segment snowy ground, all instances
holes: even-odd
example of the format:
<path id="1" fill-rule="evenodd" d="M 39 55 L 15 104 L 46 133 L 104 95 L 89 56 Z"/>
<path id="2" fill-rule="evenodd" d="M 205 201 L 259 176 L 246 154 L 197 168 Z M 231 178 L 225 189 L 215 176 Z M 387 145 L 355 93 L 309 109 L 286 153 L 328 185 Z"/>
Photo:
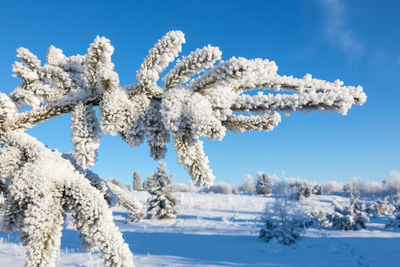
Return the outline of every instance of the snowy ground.
<path id="1" fill-rule="evenodd" d="M 273 242 L 265 243 L 257 237 L 261 222 L 260 218 L 266 202 L 274 198 L 257 196 L 189 193 L 175 193 L 181 202 L 177 208 L 180 214 L 176 220 L 160 221 L 145 220 L 134 224 L 124 224 L 123 221 L 127 214 L 122 208 L 117 207 L 113 209 L 116 222 L 135 255 L 135 263 L 139 266 L 266 266 L 378 266 L 400 266 L 398 257 L 400 253 L 400 232 L 383 228 L 389 218 L 383 217 L 372 219 L 365 230 L 355 232 L 313 228 L 308 230 L 301 241 L 294 247 L 287 247 Z M 81 249 L 77 233 L 68 222 L 63 234 L 61 251 L 57 266 L 103 266 L 101 260 L 94 254 L 88 253 Z M 0 266 L 24 266 L 24 250 L 18 243 L 17 233 L 9 234 L 0 231 Z M 332 210 L 331 201 L 343 202 L 348 200 L 337 196 L 314 196 L 306 203 L 312 209 Z M 137 198 L 144 202 L 148 196 L 146 192 L 134 192 Z"/>

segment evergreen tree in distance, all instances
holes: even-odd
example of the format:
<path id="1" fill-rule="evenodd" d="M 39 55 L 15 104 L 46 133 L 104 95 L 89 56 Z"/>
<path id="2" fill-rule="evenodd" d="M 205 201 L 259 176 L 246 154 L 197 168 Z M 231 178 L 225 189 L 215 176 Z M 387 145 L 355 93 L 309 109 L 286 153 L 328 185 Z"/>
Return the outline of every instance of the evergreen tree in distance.
<path id="1" fill-rule="evenodd" d="M 139 171 L 135 170 L 134 172 L 133 179 L 133 189 L 139 191 L 143 189 L 142 186 L 141 181 L 141 177 Z"/>
<path id="2" fill-rule="evenodd" d="M 172 183 L 171 179 L 172 175 L 169 175 L 164 163 L 160 162 L 157 168 L 157 172 L 152 175 L 155 183 L 153 185 L 149 190 L 149 193 L 152 195 L 148 201 L 148 208 L 147 212 L 149 218 L 164 219 L 172 219 L 176 218 L 177 214 L 176 210 L 174 208 L 178 201 L 172 194 L 170 186 L 171 182 Z"/>

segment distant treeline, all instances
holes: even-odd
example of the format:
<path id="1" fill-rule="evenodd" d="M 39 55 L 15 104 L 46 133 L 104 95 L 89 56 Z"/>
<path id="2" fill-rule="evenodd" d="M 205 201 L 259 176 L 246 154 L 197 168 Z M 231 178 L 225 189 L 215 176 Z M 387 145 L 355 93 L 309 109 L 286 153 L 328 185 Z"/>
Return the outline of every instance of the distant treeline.
<path id="1" fill-rule="evenodd" d="M 333 194 L 347 196 L 370 197 L 377 197 L 394 196 L 400 192 L 400 172 L 391 172 L 389 176 L 380 182 L 375 181 L 365 182 L 358 178 L 351 179 L 343 183 L 335 181 L 329 181 L 321 183 L 312 182 L 298 178 L 284 177 L 279 177 L 275 175 L 269 175 L 260 171 L 255 176 L 247 175 L 243 176 L 243 183 L 239 185 L 231 185 L 224 182 L 216 183 L 209 188 L 196 187 L 192 184 L 184 184 L 180 183 L 172 184 L 171 188 L 173 192 L 200 192 L 209 193 L 232 194 L 270 194 L 281 195 L 285 188 L 290 188 L 302 194 Z M 121 184 L 121 187 L 131 190 L 132 186 Z"/>

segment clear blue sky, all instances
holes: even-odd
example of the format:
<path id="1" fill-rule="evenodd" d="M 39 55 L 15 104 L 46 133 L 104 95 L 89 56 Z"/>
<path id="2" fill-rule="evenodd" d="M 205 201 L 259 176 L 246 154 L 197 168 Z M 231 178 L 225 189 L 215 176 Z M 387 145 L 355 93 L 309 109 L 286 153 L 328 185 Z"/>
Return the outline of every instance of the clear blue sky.
<path id="1" fill-rule="evenodd" d="M 110 39 L 115 49 L 113 59 L 122 84 L 135 83 L 135 73 L 147 52 L 162 35 L 171 30 L 182 30 L 186 35 L 186 43 L 183 48 L 183 56 L 195 49 L 208 44 L 219 46 L 223 53 L 223 60 L 237 55 L 248 58 L 262 57 L 273 60 L 278 64 L 280 74 L 299 76 L 310 73 L 317 78 L 333 81 L 338 78 L 350 85 L 362 85 L 369 98 L 364 106 L 352 108 L 347 116 L 331 113 L 294 114 L 289 117 L 284 117 L 281 123 L 273 132 L 267 133 L 228 134 L 222 142 L 205 141 L 205 149 L 218 181 L 240 184 L 245 173 L 254 174 L 258 171 L 287 176 L 293 176 L 315 181 L 334 180 L 343 181 L 355 176 L 368 180 L 381 180 L 392 170 L 400 170 L 400 30 L 400 1 L 341 1 L 337 0 L 281 1 L 159 1 L 3 1 L 0 12 L 0 91 L 9 93 L 21 82 L 12 76 L 11 66 L 16 59 L 16 48 L 23 46 L 29 49 L 43 59 L 50 44 L 63 49 L 66 55 L 83 54 L 96 35 L 103 35 Z M 117 137 L 103 136 L 97 165 L 92 169 L 104 177 L 116 177 L 126 183 L 130 183 L 133 171 L 137 168 L 144 178 L 153 171 L 157 164 L 148 155 L 149 148 L 144 144 L 138 148 L 131 148 Z M 57 148 L 63 152 L 71 151 L 69 117 L 65 115 L 38 125 L 28 132 L 52 148 Z M 174 149 L 170 146 L 165 161 L 169 169 L 175 176 L 175 182 L 188 182 L 189 178 L 182 166 L 177 164 Z"/>

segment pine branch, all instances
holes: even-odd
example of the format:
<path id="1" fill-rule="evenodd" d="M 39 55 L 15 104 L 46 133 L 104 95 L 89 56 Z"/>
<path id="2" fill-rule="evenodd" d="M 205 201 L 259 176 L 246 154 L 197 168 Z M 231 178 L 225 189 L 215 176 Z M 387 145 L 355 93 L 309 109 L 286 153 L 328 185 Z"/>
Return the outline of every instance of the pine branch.
<path id="1" fill-rule="evenodd" d="M 228 120 L 223 122 L 223 125 L 229 130 L 235 133 L 240 133 L 252 131 L 267 131 L 265 132 L 271 131 L 275 128 L 280 121 L 281 117 L 277 112 L 272 115 L 266 114 L 259 116 L 245 116 L 241 115 L 237 116 L 231 116 Z"/>
<path id="2" fill-rule="evenodd" d="M 97 106 L 100 100 L 100 97 L 96 95 L 82 95 L 79 94 L 72 96 L 61 99 L 35 109 L 18 114 L 14 120 L 7 123 L 3 128 L 8 128 L 12 130 L 32 128 L 36 124 L 57 116 L 67 113 L 71 113 L 74 109 L 77 104 L 82 103 L 86 105 L 90 105 Z"/>
<path id="3" fill-rule="evenodd" d="M 177 152 L 178 156 L 178 162 L 184 165 L 188 171 L 195 185 L 208 187 L 211 186 L 215 178 L 208 164 L 209 161 L 203 150 L 203 142 L 196 138 L 192 139 L 185 136 L 181 137 L 174 137 L 174 147 Z"/>
<path id="4" fill-rule="evenodd" d="M 267 95 L 261 94 L 254 96 L 246 95 L 244 94 L 237 97 L 231 107 L 234 112 L 283 112 L 287 114 L 296 111 L 308 112 L 317 110 L 320 111 L 337 111 L 345 116 L 348 110 L 354 105 L 364 103 L 366 98 L 365 94 L 362 92 L 362 88 L 354 87 L 346 91 L 306 92 L 299 94 L 284 95 L 280 94 L 276 95 L 270 94 Z"/>
<path id="5" fill-rule="evenodd" d="M 184 34 L 180 31 L 170 31 L 158 41 L 152 49 L 150 49 L 148 56 L 144 60 L 140 68 L 137 72 L 137 84 L 140 89 L 131 92 L 131 94 L 144 93 L 150 96 L 156 96 L 162 93 L 163 90 L 156 83 L 159 78 L 159 74 L 176 58 L 181 50 L 181 46 L 185 41 Z"/>
<path id="6" fill-rule="evenodd" d="M 167 89 L 182 83 L 187 82 L 190 78 L 192 76 L 203 71 L 206 68 L 212 67 L 216 61 L 221 59 L 222 52 L 216 47 L 211 47 L 210 45 L 192 52 L 187 56 L 178 61 L 175 67 L 162 79 Z"/>
<path id="7" fill-rule="evenodd" d="M 120 233 L 113 223 L 112 216 L 105 199 L 111 204 L 115 196 L 99 177 L 83 168 L 94 164 L 98 142 L 99 124 L 91 107 L 99 106 L 100 127 L 103 133 L 114 135 L 119 134 L 130 146 L 138 146 L 146 139 L 153 158 L 158 159 L 163 158 L 171 134 L 179 162 L 185 166 L 195 184 L 208 187 L 213 184 L 214 177 L 199 137 L 222 140 L 227 129 L 235 133 L 251 131 L 271 131 L 280 121 L 280 113 L 320 111 L 337 111 L 344 115 L 354 105 L 362 105 L 367 99 L 362 87 L 346 86 L 339 80 L 332 83 L 306 76 L 300 79 L 289 76 L 279 76 L 275 62 L 261 59 L 232 58 L 213 67 L 214 63 L 222 57 L 219 49 L 209 46 L 197 50 L 182 58 L 163 79 L 164 87 L 158 85 L 159 76 L 178 55 L 185 40 L 182 31 L 171 31 L 161 38 L 149 52 L 137 73 L 137 83 L 122 87 L 111 59 L 114 49 L 107 38 L 97 37 L 88 49 L 87 54 L 68 57 L 64 56 L 62 50 L 50 46 L 47 55 L 47 63 L 43 66 L 38 58 L 26 49 L 20 48 L 17 55 L 21 61 L 14 64 L 13 69 L 16 76 L 22 79 L 22 83 L 9 96 L 0 94 L 0 183 L 9 182 L 2 224 L 6 230 L 22 230 L 21 238 L 28 246 L 28 265 L 51 265 L 59 245 L 59 227 L 62 221 L 60 214 L 65 210 L 71 210 L 74 223 L 83 238 L 83 247 L 97 249 L 104 258 L 107 266 L 133 266 L 131 254 Z M 73 113 L 72 120 L 74 151 L 77 161 L 50 150 L 23 131 L 43 121 L 66 113 Z M 167 196 L 168 190 L 160 186 L 151 203 L 157 206 L 164 197 L 169 201 L 165 210 L 155 208 L 154 213 L 161 217 L 168 217 L 168 209 L 174 217 L 173 207 L 176 203 L 172 196 Z M 245 92 L 252 89 L 261 90 L 274 90 L 280 93 L 252 95 Z M 32 110 L 19 113 L 17 108 L 30 105 Z M 242 116 L 233 113 L 261 113 L 257 115 Z M 139 206 L 135 204 L 128 207 L 134 211 Z M 54 167 L 61 176 L 54 176 Z M 41 227 L 47 223 L 52 225 L 48 228 Z M 200 76 L 191 80 L 193 76 L 202 72 Z M 127 199 L 120 194 L 120 201 Z M 29 227 L 22 229 L 23 224 Z"/>

